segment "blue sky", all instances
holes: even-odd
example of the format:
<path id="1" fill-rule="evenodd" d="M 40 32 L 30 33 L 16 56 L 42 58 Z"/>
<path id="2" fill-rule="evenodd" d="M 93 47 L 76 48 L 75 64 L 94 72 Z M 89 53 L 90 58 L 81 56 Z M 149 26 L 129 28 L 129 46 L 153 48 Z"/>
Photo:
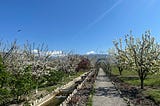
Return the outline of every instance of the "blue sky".
<path id="1" fill-rule="evenodd" d="M 113 47 L 112 41 L 124 36 L 126 34 L 131 30 L 135 36 L 139 36 L 147 30 L 150 29 L 152 34 L 159 40 L 160 30 L 160 0 L 0 0 L 0 37 L 5 40 L 10 41 L 17 39 L 19 44 L 23 44 L 28 40 L 37 44 L 44 43 L 48 45 L 50 50 L 62 50 L 67 51 L 72 50 L 77 53 L 84 54 L 90 51 L 102 52 L 106 52 L 109 48 Z M 19 33 L 18 30 L 22 30 Z"/>

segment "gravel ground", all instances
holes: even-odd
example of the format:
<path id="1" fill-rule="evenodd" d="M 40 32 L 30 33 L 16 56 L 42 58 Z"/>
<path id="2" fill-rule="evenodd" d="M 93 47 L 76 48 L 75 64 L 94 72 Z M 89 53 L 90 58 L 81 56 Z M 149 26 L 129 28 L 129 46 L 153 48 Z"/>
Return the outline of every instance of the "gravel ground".
<path id="1" fill-rule="evenodd" d="M 127 105 L 123 99 L 124 98 L 121 98 L 118 92 L 114 86 L 106 75 L 104 71 L 102 71 L 104 70 L 100 68 L 99 71 L 97 78 L 95 82 L 95 92 L 93 98 L 93 106 L 127 106 Z"/>

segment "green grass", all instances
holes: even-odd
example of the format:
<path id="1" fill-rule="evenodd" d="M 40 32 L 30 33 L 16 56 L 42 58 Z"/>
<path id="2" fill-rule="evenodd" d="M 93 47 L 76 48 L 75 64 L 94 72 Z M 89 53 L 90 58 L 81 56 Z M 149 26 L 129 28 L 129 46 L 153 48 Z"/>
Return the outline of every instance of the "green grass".
<path id="1" fill-rule="evenodd" d="M 160 77 L 157 77 L 153 78 L 148 78 L 144 81 L 144 85 L 147 86 L 156 87 L 160 87 Z"/>
<path id="2" fill-rule="evenodd" d="M 138 74 L 134 71 L 123 70 L 122 72 L 122 76 L 125 76 L 123 77 L 130 75 L 134 75 L 134 76 Z M 112 70 L 112 74 L 115 75 L 120 75 L 118 69 L 115 67 L 113 67 Z"/>
<path id="3" fill-rule="evenodd" d="M 158 77 L 152 78 L 154 77 L 151 78 L 147 77 L 144 81 L 144 86 L 157 87 L 159 87 L 160 85 L 160 78 Z M 135 77 L 131 78 L 133 77 L 129 77 L 125 76 L 127 77 L 119 77 L 120 79 L 129 84 L 136 86 L 140 86 L 140 81 L 138 77 Z M 154 75 L 153 74 L 153 76 L 154 76 Z"/>
<path id="4" fill-rule="evenodd" d="M 122 80 L 126 83 L 136 86 L 140 86 L 140 80 L 139 79 L 135 79 L 129 78 L 129 79 L 126 77 L 122 77 L 124 78 L 120 77 L 121 81 Z"/>
<path id="5" fill-rule="evenodd" d="M 73 73 L 69 75 L 65 75 L 62 80 L 63 81 L 58 82 L 57 84 L 53 86 L 49 86 L 41 88 L 39 88 L 39 91 L 46 90 L 50 92 L 54 91 L 56 88 L 61 86 L 71 81 L 75 78 L 83 74 L 85 72 L 76 72 L 78 73 Z"/>
<path id="6" fill-rule="evenodd" d="M 59 85 L 54 85 L 56 86 L 49 86 L 37 89 L 40 91 L 46 90 L 50 92 L 56 89 Z"/>
<path id="7" fill-rule="evenodd" d="M 68 83 L 68 82 L 73 80 L 74 78 L 78 77 L 86 72 L 80 71 L 80 72 L 69 74 L 71 75 L 67 75 L 64 77 L 63 78 L 61 82 L 59 82 L 61 86 L 62 85 Z"/>
<path id="8" fill-rule="evenodd" d="M 92 106 L 92 101 L 93 95 L 91 95 L 90 94 L 89 99 L 87 103 L 87 106 Z"/>
<path id="9" fill-rule="evenodd" d="M 92 106 L 92 102 L 94 101 L 92 101 L 94 93 L 95 93 L 95 89 L 93 88 L 89 96 L 88 103 L 87 101 L 87 106 Z"/>
<path id="10" fill-rule="evenodd" d="M 160 90 L 154 89 L 150 90 L 148 90 L 144 92 L 144 93 L 148 95 L 158 104 L 160 104 Z"/>
<path id="11" fill-rule="evenodd" d="M 146 79 L 144 81 L 144 87 L 149 86 L 147 87 L 153 88 L 153 87 L 157 89 L 150 89 L 143 92 L 144 95 L 149 96 L 158 104 L 160 104 L 160 75 L 151 74 L 153 75 L 148 75 Z M 140 86 L 140 81 L 137 73 L 135 72 L 137 71 L 131 71 L 125 70 L 123 71 L 121 76 L 120 77 L 119 72 L 117 68 L 112 68 L 112 73 L 113 75 L 117 75 L 118 79 L 119 78 L 126 83 L 131 84 L 129 85 Z"/>
<path id="12" fill-rule="evenodd" d="M 113 68 L 112 70 L 112 74 L 114 75 L 118 75 L 119 78 L 125 82 L 132 85 L 136 86 L 140 86 L 140 81 L 138 75 L 136 71 L 131 71 L 125 70 L 123 71 L 121 76 L 120 77 L 119 72 L 117 68 Z M 144 81 L 144 86 L 157 87 L 159 87 L 160 85 L 160 79 L 159 75 L 148 75 L 146 79 Z"/>

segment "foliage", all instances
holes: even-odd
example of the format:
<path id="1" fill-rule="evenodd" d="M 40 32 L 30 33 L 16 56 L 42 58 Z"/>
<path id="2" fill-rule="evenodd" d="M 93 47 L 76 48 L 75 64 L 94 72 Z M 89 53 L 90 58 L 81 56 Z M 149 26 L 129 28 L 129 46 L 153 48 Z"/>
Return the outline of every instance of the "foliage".
<path id="1" fill-rule="evenodd" d="M 17 100 L 19 100 L 18 96 L 25 95 L 27 95 L 30 91 L 31 93 L 31 89 L 32 90 L 34 86 L 34 82 L 32 78 L 31 69 L 31 67 L 29 66 L 25 68 L 23 72 L 24 73 L 19 73 L 18 75 L 14 75 L 12 79 L 12 87 L 13 85 L 11 93 L 15 96 Z"/>
<path id="2" fill-rule="evenodd" d="M 93 100 L 92 102 L 93 96 L 95 93 L 95 88 L 92 88 L 92 90 L 90 92 L 89 98 L 88 99 L 87 106 L 92 106 L 93 104 Z"/>
<path id="3" fill-rule="evenodd" d="M 82 69 L 84 70 L 89 69 L 91 65 L 89 59 L 85 58 L 83 58 L 78 64 L 77 68 L 76 66 L 76 71 L 78 71 Z"/>
<path id="4" fill-rule="evenodd" d="M 55 70 L 53 70 L 49 72 L 49 75 L 45 76 L 47 80 L 47 85 L 51 86 L 52 84 L 52 86 L 56 84 L 60 81 L 61 81 L 65 74 L 64 72 Z"/>
<path id="5" fill-rule="evenodd" d="M 0 88 L 0 105 L 6 105 L 6 103 L 10 100 L 11 96 L 10 91 L 6 88 Z"/>
<path id="6" fill-rule="evenodd" d="M 46 88 L 55 85 L 59 85 L 59 83 L 63 83 L 68 81 L 72 79 L 80 73 L 75 73 L 75 69 L 77 65 L 80 61 L 82 56 L 78 55 L 70 54 L 65 54 L 64 57 L 59 57 L 53 58 L 51 57 L 52 53 L 51 51 L 48 51 L 48 47 L 43 44 L 37 46 L 33 43 L 34 44 L 30 44 L 28 41 L 22 46 L 17 45 L 16 41 L 10 43 L 7 43 L 0 41 L 0 105 L 2 105 L 6 103 L 16 102 L 16 103 L 20 102 L 24 99 L 26 99 L 30 96 L 35 92 L 37 93 L 40 87 L 42 88 Z M 51 88 L 54 90 L 55 86 Z M 37 94 L 35 94 L 34 96 L 35 98 Z"/>
<path id="7" fill-rule="evenodd" d="M 11 97 L 10 92 L 10 90 L 8 88 L 10 76 L 10 73 L 6 71 L 5 66 L 4 68 L 3 62 L 1 56 L 0 57 L 0 104 L 6 104 L 4 103 L 8 102 L 9 98 Z"/>
<path id="8" fill-rule="evenodd" d="M 4 84 L 7 84 L 8 80 L 9 72 L 6 71 L 4 66 L 3 63 L 1 56 L 0 57 L 0 88 L 2 88 L 6 85 Z"/>

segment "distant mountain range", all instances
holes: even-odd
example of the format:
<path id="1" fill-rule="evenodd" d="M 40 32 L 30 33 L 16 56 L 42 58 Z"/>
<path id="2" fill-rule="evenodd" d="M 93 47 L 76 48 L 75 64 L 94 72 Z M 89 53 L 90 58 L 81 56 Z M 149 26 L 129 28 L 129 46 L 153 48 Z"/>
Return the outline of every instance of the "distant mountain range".
<path id="1" fill-rule="evenodd" d="M 83 56 L 87 57 L 94 65 L 98 59 L 107 58 L 108 55 L 106 54 L 90 54 L 89 55 L 85 55 Z"/>
<path id="2" fill-rule="evenodd" d="M 87 58 L 94 63 L 99 59 L 103 58 L 107 58 L 108 55 L 106 54 L 88 54 L 90 55 L 84 54 L 86 55 L 81 55 Z M 67 57 L 65 56 L 54 56 L 51 58 L 59 58 L 63 59 Z"/>
<path id="3" fill-rule="evenodd" d="M 105 54 L 91 54 L 87 55 L 83 55 L 85 56 L 89 59 L 96 58 L 94 59 L 105 58 L 109 55 Z"/>

